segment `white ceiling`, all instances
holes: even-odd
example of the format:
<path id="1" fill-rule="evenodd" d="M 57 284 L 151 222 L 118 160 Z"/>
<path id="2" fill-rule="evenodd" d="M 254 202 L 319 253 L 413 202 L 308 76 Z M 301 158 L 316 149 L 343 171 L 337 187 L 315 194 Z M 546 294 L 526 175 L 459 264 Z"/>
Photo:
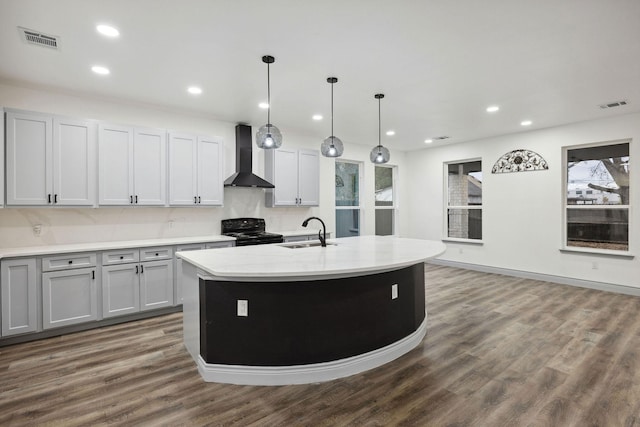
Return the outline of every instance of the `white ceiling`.
<path id="1" fill-rule="evenodd" d="M 335 75 L 335 134 L 346 143 L 377 144 L 377 93 L 382 92 L 382 143 L 392 149 L 421 149 L 427 137 L 448 135 L 453 143 L 640 111 L 640 0 L 327 0 L 321 1 L 277 0 L 0 0 L 0 80 L 41 86 L 93 96 L 126 99 L 208 115 L 213 119 L 262 125 L 267 113 L 256 105 L 266 99 L 266 66 L 260 58 L 267 53 L 277 58 L 271 68 L 272 122 L 283 130 L 286 145 L 288 129 L 322 139 L 330 134 L 330 87 L 325 78 Z M 60 37 L 61 46 L 58 51 L 27 44 L 19 37 L 18 25 Z M 122 32 L 117 40 L 106 39 L 94 30 L 97 23 L 111 23 Z M 111 68 L 110 76 L 96 76 L 89 69 L 97 63 Z M 603 110 L 597 105 L 627 99 L 628 106 Z M 185 92 L 188 85 L 201 85 L 204 94 L 196 97 Z M 495 103 L 502 108 L 497 114 L 486 114 L 485 108 Z M 319 123 L 310 118 L 316 112 L 326 117 Z M 534 121 L 528 129 L 519 125 L 525 118 Z M 383 134 L 390 128 L 397 132 L 393 137 Z"/>

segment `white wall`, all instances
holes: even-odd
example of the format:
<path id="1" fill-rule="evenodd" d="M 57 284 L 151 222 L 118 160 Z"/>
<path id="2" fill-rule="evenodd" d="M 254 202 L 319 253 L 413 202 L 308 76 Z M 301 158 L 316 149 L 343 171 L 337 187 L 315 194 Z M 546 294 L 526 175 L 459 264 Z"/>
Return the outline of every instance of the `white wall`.
<path id="1" fill-rule="evenodd" d="M 335 230 L 334 199 L 334 160 L 321 157 L 320 164 L 321 187 L 319 208 L 265 208 L 263 189 L 225 188 L 224 208 L 143 208 L 139 207 L 63 208 L 0 208 L 0 248 L 72 243 L 220 234 L 220 219 L 245 216 L 264 217 L 269 231 L 284 231 L 302 229 L 301 223 L 308 216 L 320 216 L 327 224 L 328 230 Z M 107 121 L 112 123 L 161 128 L 222 137 L 225 143 L 225 178 L 232 174 L 235 168 L 235 123 L 224 122 L 205 115 L 159 108 L 154 106 L 104 99 L 89 98 L 84 96 L 0 82 L 0 105 L 5 107 Z M 345 141 L 344 159 L 364 162 L 363 205 L 365 209 L 363 234 L 374 234 L 374 165 L 367 160 L 371 147 L 357 144 L 352 141 Z M 281 128 L 285 145 L 294 148 L 319 148 L 321 141 L 311 137 L 290 132 L 285 128 Z M 404 180 L 404 152 L 391 150 L 391 164 L 399 166 L 399 183 Z M 254 173 L 264 177 L 264 151 L 255 148 L 253 166 Z M 400 233 L 406 235 L 406 221 L 400 215 Z M 41 234 L 37 237 L 32 230 L 36 224 L 42 225 Z"/>
<path id="2" fill-rule="evenodd" d="M 611 118 L 516 134 L 423 150 L 406 157 L 409 184 L 406 190 L 411 196 L 403 200 L 409 203 L 408 225 L 415 237 L 438 240 L 444 237 L 443 162 L 481 158 L 483 171 L 483 246 L 447 242 L 447 250 L 441 259 L 457 262 L 635 287 L 640 288 L 640 260 L 589 254 L 561 253 L 563 225 L 562 220 L 562 147 L 581 144 L 631 138 L 631 159 L 640 159 L 640 114 L 632 114 Z M 549 163 L 549 170 L 515 173 L 491 174 L 491 168 L 499 157 L 513 149 L 530 149 L 542 155 Z M 632 166 L 630 252 L 640 256 L 640 210 L 636 207 L 640 197 L 640 181 L 636 178 L 638 172 Z"/>

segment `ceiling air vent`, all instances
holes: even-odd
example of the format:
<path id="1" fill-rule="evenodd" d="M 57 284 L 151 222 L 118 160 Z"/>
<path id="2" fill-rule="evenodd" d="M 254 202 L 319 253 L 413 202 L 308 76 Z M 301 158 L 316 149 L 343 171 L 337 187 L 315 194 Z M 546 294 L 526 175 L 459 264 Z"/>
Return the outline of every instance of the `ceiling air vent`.
<path id="1" fill-rule="evenodd" d="M 57 36 L 50 35 L 46 34 L 33 30 L 21 27 L 18 27 L 22 37 L 27 43 L 31 44 L 50 48 L 54 49 L 58 49 L 59 45 L 59 41 Z"/>
<path id="2" fill-rule="evenodd" d="M 602 109 L 605 109 L 623 106 L 627 105 L 627 101 L 625 100 L 621 100 L 623 101 L 619 101 L 603 104 L 598 106 Z"/>

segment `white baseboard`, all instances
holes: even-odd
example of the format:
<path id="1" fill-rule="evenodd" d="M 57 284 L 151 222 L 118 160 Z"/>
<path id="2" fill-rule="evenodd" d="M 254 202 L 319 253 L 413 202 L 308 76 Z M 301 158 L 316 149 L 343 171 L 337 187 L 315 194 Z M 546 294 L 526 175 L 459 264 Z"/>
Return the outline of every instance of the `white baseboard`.
<path id="1" fill-rule="evenodd" d="M 536 280 L 573 286 L 598 290 L 636 296 L 640 296 L 640 288 L 586 280 L 565 277 L 510 269 L 473 264 L 437 259 L 431 259 L 426 263 L 465 269 L 488 273 L 498 274 L 516 277 Z"/>
<path id="2" fill-rule="evenodd" d="M 384 347 L 361 355 L 334 361 L 306 365 L 288 366 L 252 366 L 208 364 L 198 355 L 197 362 L 199 373 L 205 381 L 243 385 L 280 385 L 303 384 L 322 382 L 353 375 L 385 364 L 407 353 L 420 344 L 426 333 L 427 315 L 416 331 L 404 338 L 394 343 Z"/>

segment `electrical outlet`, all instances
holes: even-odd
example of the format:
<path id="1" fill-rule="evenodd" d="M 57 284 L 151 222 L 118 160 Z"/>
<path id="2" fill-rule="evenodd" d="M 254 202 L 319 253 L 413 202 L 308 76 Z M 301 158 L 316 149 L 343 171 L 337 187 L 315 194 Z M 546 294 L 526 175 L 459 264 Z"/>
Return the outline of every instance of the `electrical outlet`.
<path id="1" fill-rule="evenodd" d="M 237 316 L 242 317 L 248 317 L 248 300 L 237 300 Z"/>
<path id="2" fill-rule="evenodd" d="M 34 235 L 39 236 L 40 236 L 42 228 L 43 227 L 39 224 L 33 226 L 33 231 Z"/>
<path id="3" fill-rule="evenodd" d="M 398 297 L 398 284 L 393 284 L 391 288 L 391 298 L 393 299 L 397 299 Z"/>
<path id="4" fill-rule="evenodd" d="M 593 263 L 592 261 L 592 269 L 597 270 L 599 268 L 598 263 L 594 261 Z"/>

